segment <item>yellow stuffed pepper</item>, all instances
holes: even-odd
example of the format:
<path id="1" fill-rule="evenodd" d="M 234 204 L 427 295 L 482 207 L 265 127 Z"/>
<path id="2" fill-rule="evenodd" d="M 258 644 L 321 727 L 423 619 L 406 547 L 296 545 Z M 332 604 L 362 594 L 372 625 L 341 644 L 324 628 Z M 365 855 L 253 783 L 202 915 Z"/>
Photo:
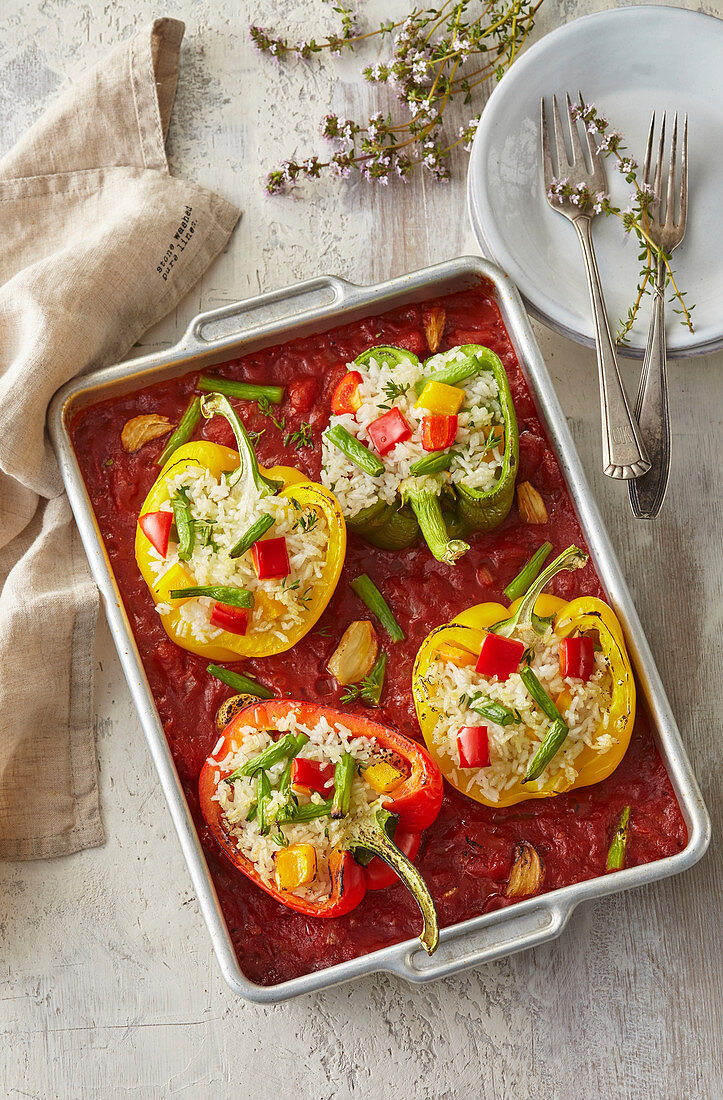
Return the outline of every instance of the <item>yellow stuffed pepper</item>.
<path id="1" fill-rule="evenodd" d="M 627 750 L 635 718 L 635 685 L 620 623 L 608 604 L 587 595 L 567 602 L 541 591 L 561 570 L 581 568 L 588 555 L 574 546 L 565 550 L 509 608 L 494 602 L 474 606 L 432 632 L 419 650 L 413 673 L 413 693 L 420 726 L 429 749 L 449 782 L 464 794 L 488 806 L 509 806 L 526 799 L 545 797 L 602 781 L 615 770 Z"/>
<path id="2" fill-rule="evenodd" d="M 207 441 L 185 443 L 172 453 L 142 506 L 135 539 L 135 556 L 168 636 L 180 646 L 214 661 L 234 661 L 244 657 L 266 656 L 288 650 L 312 628 L 329 602 L 339 579 L 346 551 L 346 530 L 342 513 L 333 494 L 291 467 L 279 466 L 267 471 L 259 466 L 247 432 L 226 396 L 212 393 L 201 400 L 203 416 L 223 415 L 230 422 L 238 443 L 238 451 Z"/>

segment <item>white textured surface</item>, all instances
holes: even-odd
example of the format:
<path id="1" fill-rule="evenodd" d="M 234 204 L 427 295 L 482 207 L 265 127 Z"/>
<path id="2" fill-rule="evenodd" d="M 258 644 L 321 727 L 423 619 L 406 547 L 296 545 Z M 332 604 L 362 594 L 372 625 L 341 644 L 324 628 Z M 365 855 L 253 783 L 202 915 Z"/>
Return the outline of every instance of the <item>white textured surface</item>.
<path id="1" fill-rule="evenodd" d="M 584 907 L 575 914 L 560 941 L 422 989 L 380 975 L 270 1010 L 243 1004 L 230 994 L 221 979 L 106 627 L 100 629 L 98 651 L 98 739 L 107 845 L 51 864 L 0 865 L 0 1092 L 14 1098 L 205 1097 L 421 1098 L 713 1098 L 723 1092 L 719 1011 L 721 987 L 720 728 L 720 541 L 721 355 L 670 367 L 676 451 L 664 515 L 653 525 L 633 523 L 624 489 L 601 476 L 593 354 L 538 328 L 540 341 L 648 634 L 714 820 L 713 849 L 692 872 L 671 881 Z M 188 22 L 181 80 L 169 142 L 172 168 L 219 190 L 244 208 L 244 217 L 227 253 L 177 312 L 146 339 L 147 351 L 177 338 L 195 312 L 325 271 L 367 283 L 475 249 L 465 215 L 463 175 L 446 188 L 426 181 L 384 191 L 321 182 L 296 199 L 266 199 L 259 181 L 282 156 L 313 147 L 318 119 L 329 108 L 358 115 L 373 94 L 355 83 L 349 64 L 276 66 L 255 55 L 245 40 L 248 21 L 297 30 L 304 22 L 318 34 L 331 16 L 322 1 L 172 0 L 165 12 Z M 6 148 L 41 111 L 48 95 L 137 26 L 162 13 L 150 3 L 4 0 L 0 14 L 0 146 Z M 545 0 L 537 33 L 604 3 Z M 375 0 L 366 11 L 404 10 Z M 637 367 L 626 365 L 625 378 L 632 389 Z M 723 15 L 718 0 L 703 7 Z"/>

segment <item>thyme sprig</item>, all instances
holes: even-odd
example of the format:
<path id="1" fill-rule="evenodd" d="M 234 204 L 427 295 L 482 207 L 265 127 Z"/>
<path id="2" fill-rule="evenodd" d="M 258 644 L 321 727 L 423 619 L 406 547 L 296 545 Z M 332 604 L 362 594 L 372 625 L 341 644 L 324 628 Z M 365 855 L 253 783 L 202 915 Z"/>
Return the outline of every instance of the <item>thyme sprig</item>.
<path id="1" fill-rule="evenodd" d="M 297 430 L 293 431 L 287 432 L 284 438 L 284 446 L 292 445 L 297 451 L 303 448 L 313 448 L 315 444 L 311 434 L 311 425 L 304 421 Z"/>
<path id="2" fill-rule="evenodd" d="M 340 2 L 333 7 L 341 17 L 341 30 L 319 41 L 313 38 L 296 43 L 257 26 L 250 27 L 250 38 L 259 51 L 284 61 L 293 55 L 306 59 L 326 51 L 339 55 L 345 50 L 353 51 L 370 40 L 392 38 L 389 56 L 361 70 L 366 82 L 393 88 L 407 117 L 401 118 L 377 111 L 364 124 L 329 113 L 321 122 L 321 135 L 337 147 L 327 161 L 314 155 L 301 160 L 287 159 L 267 176 L 266 189 L 270 195 L 286 192 L 297 180 L 319 178 L 324 171 L 344 179 L 357 172 L 363 178 L 386 186 L 394 176 L 406 180 L 417 167 L 428 170 L 438 181 L 450 179 L 449 157 L 457 145 L 470 150 L 480 117 L 478 113 L 459 126 L 454 140 L 444 130 L 444 114 L 455 99 L 469 107 L 477 89 L 490 79 L 499 80 L 512 63 L 534 27 L 534 17 L 543 0 L 443 0 L 438 8 L 414 8 L 402 22 L 383 21 L 377 28 L 361 33 L 351 8 Z"/>
<path id="3" fill-rule="evenodd" d="M 548 197 L 561 203 L 565 197 L 583 211 L 615 216 L 621 220 L 626 233 L 633 232 L 638 239 L 641 249 L 638 257 L 641 267 L 635 300 L 628 310 L 625 318 L 619 320 L 615 342 L 624 344 L 639 312 L 644 294 L 650 294 L 655 278 L 657 263 L 662 260 L 666 273 L 666 288 L 669 284 L 672 291 L 670 301 L 679 305 L 672 310 L 680 316 L 681 322 L 690 332 L 694 331 L 692 312 L 695 307 L 685 302 L 686 293 L 678 288 L 671 264 L 671 255 L 656 245 L 649 234 L 650 211 L 658 200 L 651 186 L 637 179 L 638 164 L 627 152 L 622 133 L 610 128 L 609 122 L 593 104 L 571 105 L 570 114 L 574 124 L 581 119 L 590 133 L 596 138 L 599 151 L 608 158 L 614 158 L 616 169 L 633 188 L 627 209 L 622 210 L 611 203 L 609 195 L 603 192 L 594 193 L 584 184 L 572 186 L 567 178 L 556 178 L 548 190 Z"/>

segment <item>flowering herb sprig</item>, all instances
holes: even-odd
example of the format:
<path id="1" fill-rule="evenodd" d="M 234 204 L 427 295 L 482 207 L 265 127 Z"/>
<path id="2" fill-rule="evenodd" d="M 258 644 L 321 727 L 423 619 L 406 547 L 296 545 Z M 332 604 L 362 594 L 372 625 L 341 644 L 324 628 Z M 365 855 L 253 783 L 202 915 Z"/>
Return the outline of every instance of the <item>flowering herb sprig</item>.
<path id="1" fill-rule="evenodd" d="M 608 120 L 591 104 L 570 106 L 570 115 L 574 123 L 581 119 L 590 133 L 596 138 L 599 151 L 608 158 L 614 158 L 617 170 L 633 188 L 628 208 L 622 210 L 612 204 L 608 195 L 603 192 L 593 192 L 584 184 L 572 186 L 567 178 L 556 178 L 548 189 L 548 196 L 552 201 L 566 198 L 583 211 L 613 215 L 621 219 L 625 232 L 635 234 L 641 246 L 639 257 L 641 268 L 636 297 L 625 318 L 619 321 L 616 339 L 617 343 L 625 343 L 639 311 L 643 296 L 650 293 L 655 277 L 658 260 L 662 261 L 666 270 L 666 285 L 670 285 L 672 292 L 671 301 L 679 304 L 673 311 L 680 315 L 681 323 L 693 332 L 692 305 L 687 305 L 684 292 L 679 289 L 671 265 L 671 255 L 658 247 L 651 238 L 648 230 L 650 212 L 657 199 L 650 184 L 640 182 L 637 177 L 638 164 L 628 154 L 620 132 L 611 128 Z"/>
<path id="2" fill-rule="evenodd" d="M 440 182 L 450 178 L 449 158 L 452 150 L 461 144 L 469 152 L 479 121 L 479 112 L 469 117 L 452 138 L 444 130 L 444 114 L 455 99 L 467 107 L 472 103 L 475 91 L 491 78 L 499 80 L 514 60 L 534 26 L 534 17 L 543 0 L 443 0 L 439 8 L 414 8 L 402 22 L 384 22 L 376 29 L 361 34 L 351 9 L 338 2 L 334 9 L 341 17 L 341 31 L 320 41 L 311 39 L 295 44 L 255 25 L 250 28 L 251 39 L 259 50 L 282 60 L 294 55 L 307 59 L 326 50 L 334 54 L 357 49 L 373 38 L 391 38 L 391 52 L 386 58 L 363 68 L 362 73 L 367 82 L 392 88 L 407 117 L 400 119 L 378 110 L 364 124 L 330 113 L 322 120 L 321 135 L 336 147 L 326 161 L 315 155 L 299 160 L 289 158 L 267 176 L 266 189 L 270 195 L 285 192 L 300 179 L 314 179 L 327 172 L 343 179 L 355 174 L 385 186 L 395 176 L 405 181 L 416 168 L 426 169 Z"/>

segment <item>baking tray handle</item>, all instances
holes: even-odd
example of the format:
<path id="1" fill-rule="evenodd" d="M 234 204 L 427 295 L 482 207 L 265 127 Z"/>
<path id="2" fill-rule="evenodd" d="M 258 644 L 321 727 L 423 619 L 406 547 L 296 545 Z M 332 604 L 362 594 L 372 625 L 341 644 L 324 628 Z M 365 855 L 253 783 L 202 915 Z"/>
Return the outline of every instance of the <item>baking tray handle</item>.
<path id="1" fill-rule="evenodd" d="M 301 322 L 345 302 L 357 288 L 352 284 L 335 276 L 320 276 L 289 287 L 262 294 L 250 299 L 198 315 L 192 321 L 181 343 L 184 351 L 196 352 L 223 347 L 225 343 L 234 344 L 247 333 L 256 336 L 264 329 L 271 334 L 276 327 L 287 327 L 289 320 Z"/>
<path id="2" fill-rule="evenodd" d="M 472 922 L 476 927 L 462 927 L 441 932 L 440 945 L 433 956 L 428 956 L 422 947 L 416 944 L 403 946 L 390 962 L 389 969 L 409 981 L 420 983 L 454 974 L 470 966 L 477 965 L 530 948 L 556 937 L 562 932 L 572 909 L 540 899 L 513 916 L 507 908 Z"/>

